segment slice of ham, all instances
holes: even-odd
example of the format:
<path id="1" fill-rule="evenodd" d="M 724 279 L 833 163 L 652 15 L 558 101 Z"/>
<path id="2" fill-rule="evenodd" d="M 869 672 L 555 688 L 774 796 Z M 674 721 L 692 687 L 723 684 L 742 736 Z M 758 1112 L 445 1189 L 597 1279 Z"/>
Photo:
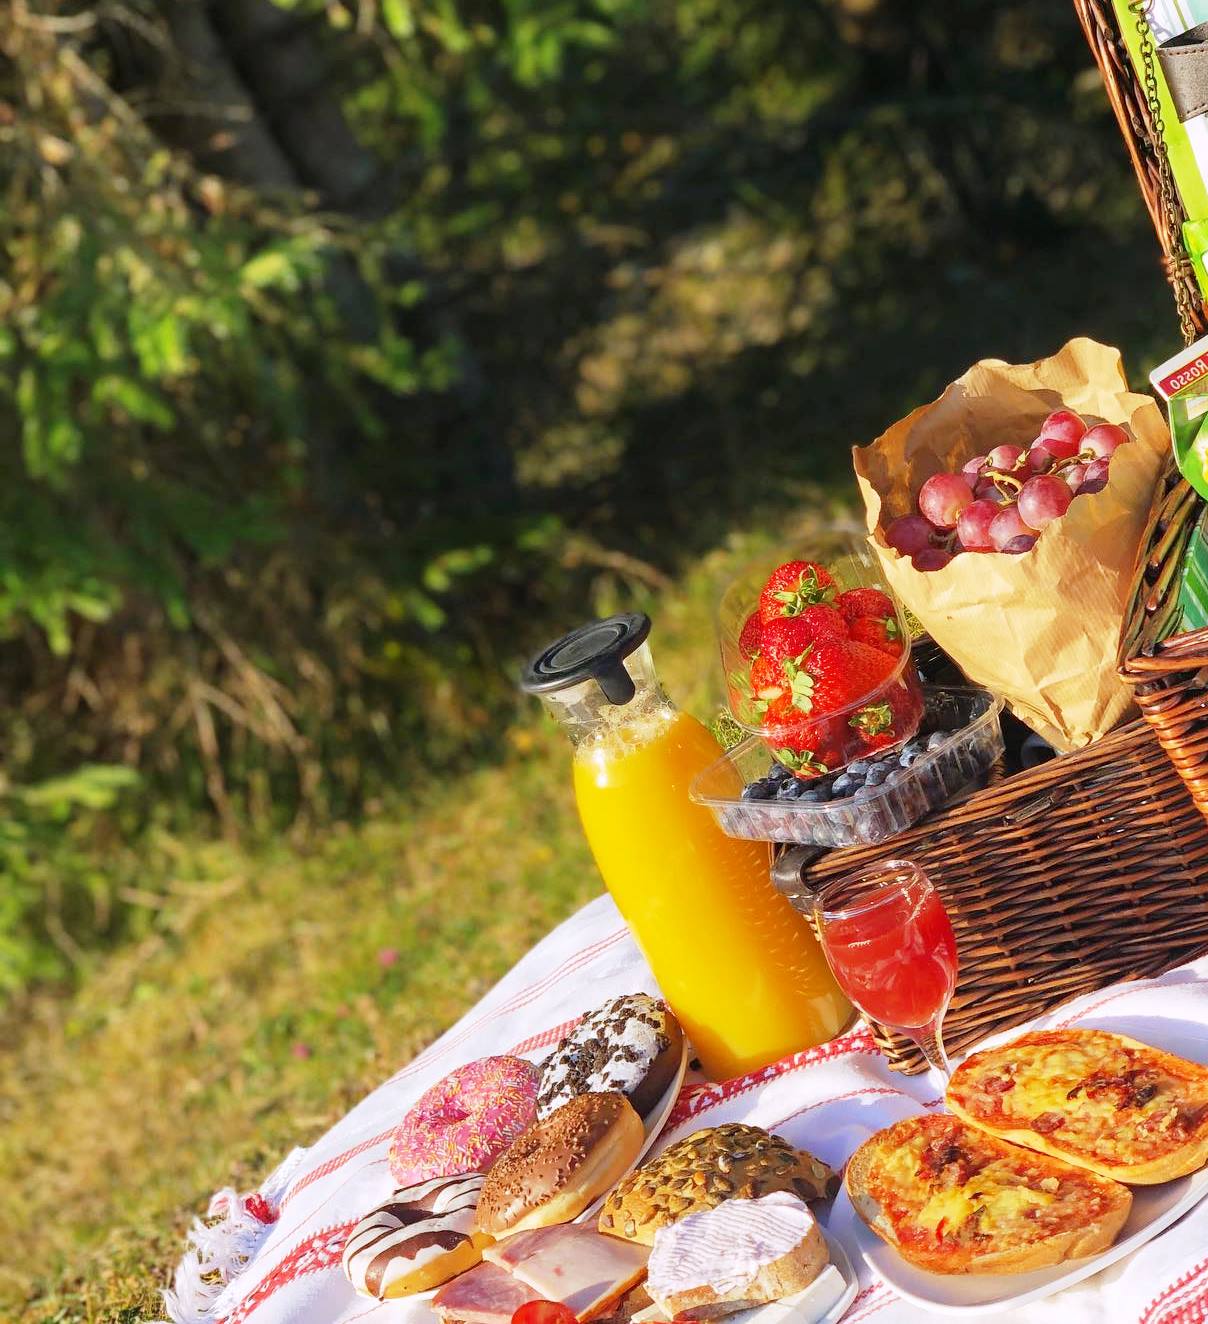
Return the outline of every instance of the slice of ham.
<path id="1" fill-rule="evenodd" d="M 509 1324 L 515 1311 L 527 1302 L 541 1299 L 542 1294 L 495 1264 L 484 1262 L 444 1285 L 432 1300 L 431 1307 L 444 1321 L 459 1321 L 463 1324 Z"/>
<path id="2" fill-rule="evenodd" d="M 572 1224 L 531 1230 L 504 1239 L 485 1249 L 484 1258 L 503 1268 L 537 1292 L 544 1299 L 562 1302 L 582 1321 L 592 1319 L 644 1277 L 650 1248 L 597 1233 L 590 1225 Z"/>

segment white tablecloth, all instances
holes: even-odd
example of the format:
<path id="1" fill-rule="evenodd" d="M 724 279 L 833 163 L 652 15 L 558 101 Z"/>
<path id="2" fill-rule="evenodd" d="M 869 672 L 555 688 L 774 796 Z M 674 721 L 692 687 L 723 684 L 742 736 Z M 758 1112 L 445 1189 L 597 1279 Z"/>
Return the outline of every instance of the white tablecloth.
<path id="1" fill-rule="evenodd" d="M 581 1014 L 615 994 L 658 989 L 610 899 L 601 896 L 549 935 L 447 1033 L 373 1092 L 309 1149 L 295 1150 L 255 1193 L 218 1192 L 210 1212 L 223 1218 L 196 1224 L 166 1307 L 175 1324 L 369 1324 L 430 1324 L 434 1316 L 413 1302 L 374 1303 L 355 1296 L 340 1269 L 341 1248 L 353 1224 L 392 1191 L 386 1163 L 388 1134 L 417 1096 L 449 1070 L 474 1058 L 503 1052 L 539 1060 Z M 888 1070 L 867 1031 L 859 1027 L 831 1043 L 722 1084 L 687 1081 L 659 1144 L 664 1145 L 705 1126 L 737 1120 L 772 1129 L 838 1167 L 869 1134 L 899 1118 L 941 1105 L 941 1085 L 935 1077 L 903 1077 Z M 1029 1324 L 1079 1324 L 1092 1321 L 1181 1324 L 1208 1320 L 1208 1205 L 1207 1200 L 1124 1262 L 1043 1302 L 1009 1314 Z M 1118 985 L 1069 1004 L 1033 1025 L 1084 1023 L 1152 1039 L 1153 1018 L 1181 1021 L 1181 1033 L 1203 1034 L 1208 1062 L 1208 963 L 1208 957 L 1154 980 Z M 914 1324 L 930 1316 L 900 1300 L 852 1254 L 861 1274 L 860 1293 L 844 1320 L 857 1324 L 876 1316 L 879 1324 Z"/>

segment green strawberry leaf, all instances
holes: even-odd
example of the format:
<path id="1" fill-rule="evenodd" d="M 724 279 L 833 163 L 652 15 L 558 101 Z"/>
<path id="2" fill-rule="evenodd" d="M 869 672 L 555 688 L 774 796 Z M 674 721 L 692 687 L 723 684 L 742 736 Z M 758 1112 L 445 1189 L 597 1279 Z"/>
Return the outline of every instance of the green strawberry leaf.
<path id="1" fill-rule="evenodd" d="M 858 711 L 849 721 L 848 725 L 866 735 L 876 735 L 886 733 L 892 734 L 893 716 L 889 703 L 883 703 L 878 705 L 870 705 Z"/>
<path id="2" fill-rule="evenodd" d="M 780 763 L 794 771 L 807 772 L 813 775 L 821 775 L 829 771 L 827 765 L 821 761 L 813 751 L 807 750 L 794 750 L 789 748 L 773 749 L 773 754 Z"/>

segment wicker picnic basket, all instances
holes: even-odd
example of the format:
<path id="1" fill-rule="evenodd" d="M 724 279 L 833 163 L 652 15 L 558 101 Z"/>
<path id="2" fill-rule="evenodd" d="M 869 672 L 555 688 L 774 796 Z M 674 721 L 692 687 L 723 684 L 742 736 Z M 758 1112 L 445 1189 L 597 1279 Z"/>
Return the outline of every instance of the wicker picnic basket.
<path id="1" fill-rule="evenodd" d="M 1142 716 L 1079 751 L 1022 772 L 994 777 L 989 784 L 885 843 L 828 851 L 798 846 L 781 852 L 772 872 L 778 886 L 808 913 L 810 893 L 831 879 L 890 856 L 912 858 L 931 874 L 953 921 L 961 961 L 958 986 L 944 1026 L 947 1046 L 958 1053 L 989 1033 L 1011 1028 L 1072 998 L 1120 981 L 1157 975 L 1208 951 L 1208 629 L 1173 636 L 1180 558 L 1201 503 L 1172 465 L 1155 495 L 1119 652 L 1120 673 L 1134 686 Z M 1103 76 L 1160 241 L 1185 341 L 1204 335 L 1208 317 L 1181 241 L 1183 216 L 1163 146 L 1160 108 L 1152 89 L 1136 78 L 1109 0 L 1075 0 L 1075 6 Z M 873 1030 L 894 1069 L 915 1074 L 927 1065 L 913 1043 L 874 1023 Z M 930 644 L 915 654 L 923 669 L 936 660 Z"/>
<path id="2" fill-rule="evenodd" d="M 1208 827 L 1146 721 L 1136 719 L 1085 749 L 1000 780 L 884 843 L 822 852 L 799 847 L 784 853 L 774 872 L 779 887 L 807 911 L 809 893 L 830 880 L 887 857 L 911 858 L 927 871 L 944 899 L 957 937 L 960 968 L 957 990 L 944 1025 L 948 1049 L 960 1052 L 988 1033 L 1014 1026 L 1075 996 L 1118 981 L 1157 975 L 1208 950 Z M 911 1074 L 926 1066 L 912 1042 L 873 1025 L 893 1068 Z"/>

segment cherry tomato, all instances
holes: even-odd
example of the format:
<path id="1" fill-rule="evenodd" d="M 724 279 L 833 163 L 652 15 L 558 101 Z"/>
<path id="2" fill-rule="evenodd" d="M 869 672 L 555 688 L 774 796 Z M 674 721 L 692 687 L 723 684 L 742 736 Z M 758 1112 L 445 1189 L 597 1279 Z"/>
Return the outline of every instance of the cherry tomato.
<path id="1" fill-rule="evenodd" d="M 544 1300 L 535 1300 L 520 1306 L 513 1314 L 511 1324 L 577 1324 L 576 1315 L 563 1303 Z"/>

